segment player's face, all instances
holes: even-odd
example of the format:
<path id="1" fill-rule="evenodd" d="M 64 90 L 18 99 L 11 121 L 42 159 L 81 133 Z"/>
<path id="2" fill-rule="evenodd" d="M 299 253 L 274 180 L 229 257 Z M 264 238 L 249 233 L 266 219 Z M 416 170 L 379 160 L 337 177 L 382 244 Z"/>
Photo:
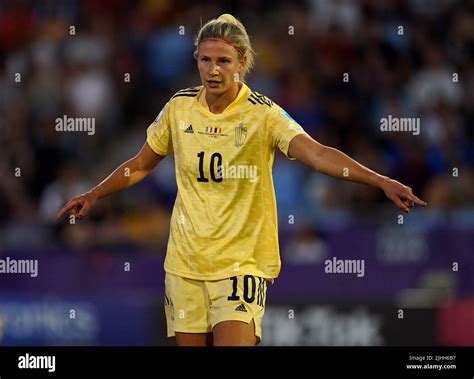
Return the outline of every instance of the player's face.
<path id="1" fill-rule="evenodd" d="M 229 90 L 232 86 L 236 86 L 238 81 L 237 74 L 243 69 L 243 63 L 239 58 L 239 54 L 235 48 L 223 42 L 217 41 L 205 41 L 200 44 L 197 58 L 199 71 L 202 83 L 208 92 L 216 94 L 221 94 Z"/>

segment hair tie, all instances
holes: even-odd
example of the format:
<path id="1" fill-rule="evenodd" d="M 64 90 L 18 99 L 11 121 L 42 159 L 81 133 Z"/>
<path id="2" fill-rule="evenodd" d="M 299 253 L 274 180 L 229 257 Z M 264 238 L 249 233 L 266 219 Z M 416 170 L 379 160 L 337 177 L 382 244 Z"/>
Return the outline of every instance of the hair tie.
<path id="1" fill-rule="evenodd" d="M 231 46 L 237 50 L 243 58 L 244 54 L 244 53 L 241 49 L 231 42 L 225 39 L 221 38 L 205 38 L 201 40 L 201 43 L 208 40 L 217 41 L 223 42 Z"/>

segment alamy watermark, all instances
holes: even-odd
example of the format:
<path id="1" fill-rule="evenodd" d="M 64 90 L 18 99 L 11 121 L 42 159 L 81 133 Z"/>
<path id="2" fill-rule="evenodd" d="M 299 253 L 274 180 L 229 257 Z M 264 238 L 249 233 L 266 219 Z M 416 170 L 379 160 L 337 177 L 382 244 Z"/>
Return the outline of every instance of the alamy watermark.
<path id="1" fill-rule="evenodd" d="M 38 260 L 34 259 L 30 260 L 23 260 L 13 259 L 9 257 L 4 258 L 6 259 L 0 259 L 0 274 L 28 274 L 32 277 L 38 277 Z"/>
<path id="2" fill-rule="evenodd" d="M 337 259 L 337 257 L 332 257 L 334 258 L 325 260 L 325 273 L 330 273 L 357 274 L 357 277 L 365 277 L 365 260 L 361 259 L 350 260 L 348 259 L 343 260 L 341 259 Z"/>
<path id="3" fill-rule="evenodd" d="M 72 132 L 87 132 L 88 135 L 95 135 L 95 118 L 90 118 L 86 117 L 80 118 L 71 118 L 64 114 L 62 118 L 56 118 L 55 123 L 55 130 L 59 132 L 69 131 Z"/>
<path id="4" fill-rule="evenodd" d="M 56 356 L 37 356 L 26 353 L 25 355 L 19 356 L 18 361 L 18 369 L 44 369 L 50 372 L 55 372 L 56 362 Z"/>
<path id="5" fill-rule="evenodd" d="M 225 179 L 248 179 L 250 182 L 255 183 L 258 177 L 257 174 L 257 165 L 230 165 L 227 163 L 218 167 L 218 177 Z"/>
<path id="6" fill-rule="evenodd" d="M 415 117 L 413 118 L 405 118 L 393 117 L 390 113 L 388 116 L 380 119 L 380 130 L 383 132 L 412 132 L 413 135 L 420 135 L 420 118 Z"/>

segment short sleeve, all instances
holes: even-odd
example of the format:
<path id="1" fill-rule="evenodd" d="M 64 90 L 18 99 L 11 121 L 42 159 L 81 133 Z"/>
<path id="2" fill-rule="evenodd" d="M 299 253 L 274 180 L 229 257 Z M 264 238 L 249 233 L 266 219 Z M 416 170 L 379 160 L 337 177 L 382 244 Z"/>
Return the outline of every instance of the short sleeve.
<path id="1" fill-rule="evenodd" d="M 171 131 L 170 118 L 170 103 L 168 102 L 163 108 L 154 121 L 148 126 L 147 131 L 147 142 L 150 147 L 156 154 L 163 155 L 167 155 L 173 152 L 173 148 Z"/>
<path id="2" fill-rule="evenodd" d="M 275 149 L 277 147 L 291 160 L 295 160 L 295 158 L 289 156 L 288 153 L 290 143 L 292 139 L 298 135 L 307 134 L 301 126 L 282 108 L 276 104 L 275 104 L 269 112 L 270 112 L 266 121 L 271 124 L 269 125 L 272 145 Z"/>

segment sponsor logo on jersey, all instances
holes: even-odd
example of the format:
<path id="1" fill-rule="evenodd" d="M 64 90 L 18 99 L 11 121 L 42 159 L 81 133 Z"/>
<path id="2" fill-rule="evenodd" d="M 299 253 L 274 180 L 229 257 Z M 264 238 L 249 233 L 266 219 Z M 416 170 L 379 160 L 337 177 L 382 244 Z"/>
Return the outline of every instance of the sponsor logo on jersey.
<path id="1" fill-rule="evenodd" d="M 192 127 L 192 124 L 190 124 L 188 128 L 183 132 L 188 133 L 194 133 L 194 131 Z"/>
<path id="2" fill-rule="evenodd" d="M 241 304 L 235 308 L 235 311 L 238 311 L 247 313 L 247 312 L 246 308 L 244 304 Z"/>

